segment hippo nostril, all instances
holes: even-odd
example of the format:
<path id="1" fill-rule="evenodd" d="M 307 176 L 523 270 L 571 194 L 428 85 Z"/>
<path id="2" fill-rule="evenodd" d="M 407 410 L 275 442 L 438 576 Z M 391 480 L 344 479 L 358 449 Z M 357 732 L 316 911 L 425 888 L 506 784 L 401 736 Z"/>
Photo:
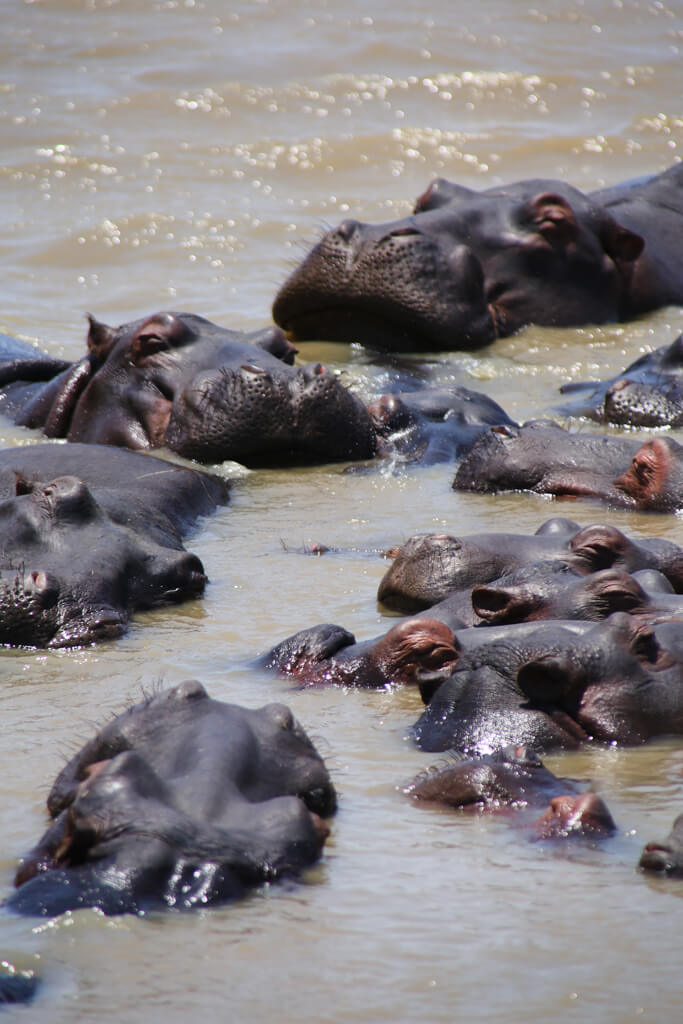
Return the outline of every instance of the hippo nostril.
<path id="1" fill-rule="evenodd" d="M 350 242 L 358 232 L 360 225 L 358 221 L 351 219 L 346 219 L 340 223 L 336 229 L 335 234 L 345 242 Z"/>
<path id="2" fill-rule="evenodd" d="M 310 364 L 306 364 L 302 369 L 303 379 L 307 382 L 313 381 L 318 377 L 325 374 L 327 372 L 325 367 L 319 363 L 312 363 Z"/>

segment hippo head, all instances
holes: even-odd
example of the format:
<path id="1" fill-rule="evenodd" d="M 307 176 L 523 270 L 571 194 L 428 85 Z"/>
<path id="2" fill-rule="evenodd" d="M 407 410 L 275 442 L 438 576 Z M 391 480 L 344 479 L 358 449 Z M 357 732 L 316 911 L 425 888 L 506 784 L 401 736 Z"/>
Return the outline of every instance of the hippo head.
<path id="1" fill-rule="evenodd" d="M 19 424 L 43 428 L 47 436 L 140 449 L 168 446 L 180 454 L 207 463 L 229 459 L 250 463 L 372 458 L 377 444 L 373 424 L 363 404 L 344 387 L 335 374 L 317 364 L 293 367 L 294 349 L 276 326 L 251 334 L 224 329 L 203 318 L 189 314 L 164 312 L 114 328 L 90 319 L 87 356 L 38 389 L 16 417 Z"/>
<path id="2" fill-rule="evenodd" d="M 79 907 L 96 906 L 106 913 L 142 912 L 151 907 L 204 905 L 240 895 L 246 887 L 302 870 L 318 858 L 329 831 L 319 816 L 334 813 L 337 798 L 324 762 L 288 707 L 272 704 L 255 711 L 210 699 L 202 684 L 191 679 L 127 709 L 101 729 L 61 771 L 47 801 L 53 821 L 32 851 L 20 863 L 9 905 L 18 912 L 51 915 Z"/>
<path id="3" fill-rule="evenodd" d="M 136 537 L 133 531 L 112 521 L 83 481 L 73 476 L 60 477 L 48 483 L 30 482 L 17 474 L 14 495 L 0 502 L 0 642 L 36 646 L 71 646 L 119 637 L 125 630 L 131 609 L 199 596 L 207 580 L 201 562 L 195 555 Z"/>
<path id="4" fill-rule="evenodd" d="M 375 226 L 348 219 L 324 236 L 280 289 L 273 307 L 273 318 L 296 340 L 325 338 L 396 350 L 476 349 L 529 323 L 563 326 L 618 319 L 625 286 L 644 240 L 617 223 L 607 212 L 577 190 L 559 181 L 531 180 L 479 193 L 438 179 L 418 200 L 412 216 Z"/>

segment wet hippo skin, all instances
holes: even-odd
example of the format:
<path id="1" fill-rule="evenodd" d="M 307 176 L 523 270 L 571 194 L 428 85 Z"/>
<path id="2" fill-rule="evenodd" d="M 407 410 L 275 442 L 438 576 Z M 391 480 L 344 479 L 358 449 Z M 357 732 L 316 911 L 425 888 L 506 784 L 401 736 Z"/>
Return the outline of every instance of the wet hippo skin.
<path id="1" fill-rule="evenodd" d="M 70 646 L 120 637 L 135 610 L 197 597 L 203 592 L 207 578 L 199 557 L 184 550 L 182 539 L 199 515 L 207 515 L 229 499 L 229 486 L 225 481 L 194 469 L 185 468 L 157 458 L 105 446 L 45 444 L 4 450 L 0 455 L 0 643 L 51 647 Z"/>
<path id="2" fill-rule="evenodd" d="M 151 697 L 118 715 L 79 751 L 58 775 L 47 799 L 52 822 L 34 849 L 21 862 L 8 906 L 18 913 L 49 916 L 84 907 L 98 907 L 107 914 L 136 913 L 165 906 L 188 908 L 236 898 L 255 885 L 299 872 L 319 858 L 329 830 L 322 820 L 336 809 L 336 795 L 323 760 L 288 708 L 278 703 L 252 710 L 211 699 L 199 682 L 189 681 Z"/>
<path id="3" fill-rule="evenodd" d="M 439 179 L 417 201 L 412 216 L 380 225 L 347 220 L 326 234 L 282 285 L 273 305 L 273 319 L 297 340 L 322 339 L 355 342 L 378 348 L 421 351 L 479 348 L 528 324 L 566 326 L 628 319 L 660 306 L 683 302 L 683 263 L 679 237 L 683 222 L 683 167 L 679 164 L 651 179 L 586 195 L 561 180 L 532 179 L 479 192 Z"/>
<path id="4" fill-rule="evenodd" d="M 23 345 L 17 357 L 0 364 L 0 409 L 21 425 L 41 429 L 48 437 L 142 449 L 166 446 L 184 456 L 207 464 L 232 459 L 253 466 L 368 458 L 375 454 L 376 438 L 370 417 L 362 403 L 320 364 L 292 366 L 294 350 L 279 329 L 271 327 L 251 334 L 229 330 L 193 314 L 163 312 L 113 328 L 91 319 L 85 358 L 71 365 L 37 354 L 27 359 Z"/>

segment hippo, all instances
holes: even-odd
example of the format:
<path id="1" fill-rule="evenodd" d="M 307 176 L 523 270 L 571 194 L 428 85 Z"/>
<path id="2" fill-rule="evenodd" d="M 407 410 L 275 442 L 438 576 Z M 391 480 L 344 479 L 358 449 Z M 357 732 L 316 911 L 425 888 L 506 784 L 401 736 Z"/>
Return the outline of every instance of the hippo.
<path id="1" fill-rule="evenodd" d="M 320 364 L 291 365 L 294 350 L 276 327 L 250 334 L 225 329 L 199 316 L 185 313 L 162 312 L 113 328 L 90 318 L 86 357 L 73 364 L 50 359 L 37 352 L 32 358 L 19 357 L 0 364 L 0 408 L 18 424 L 42 430 L 48 437 L 142 449 L 165 446 L 185 457 L 208 464 L 232 459 L 249 466 L 362 459 L 374 456 L 377 440 L 370 416 L 362 403 Z"/>
<path id="2" fill-rule="evenodd" d="M 630 539 L 616 528 L 606 524 L 594 524 L 583 528 L 571 520 L 556 517 L 543 523 L 534 534 L 484 533 L 458 537 L 446 535 L 415 535 L 395 552 L 394 561 L 380 582 L 377 597 L 382 605 L 393 610 L 416 613 L 450 599 L 449 607 L 462 620 L 471 602 L 472 591 L 516 572 L 523 573 L 505 581 L 514 585 L 531 583 L 537 588 L 542 583 L 549 593 L 576 574 L 586 574 L 609 568 L 619 569 L 629 573 L 646 569 L 657 570 L 665 576 L 677 592 L 683 592 L 683 548 L 673 542 L 657 538 Z"/>
<path id="3" fill-rule="evenodd" d="M 549 621 L 531 630 L 516 625 L 487 642 L 488 629 L 472 629 L 455 634 L 464 650 L 452 675 L 432 692 L 420 689 L 428 705 L 411 732 L 420 750 L 435 751 L 454 749 L 468 753 L 489 753 L 510 744 L 524 744 L 539 752 L 575 748 L 587 740 L 635 745 L 659 736 L 683 734 L 683 662 L 658 643 L 657 628 L 619 611 L 600 624 L 579 631 L 568 629 L 563 621 Z M 464 633 L 477 634 L 475 646 L 469 647 Z M 678 621 L 676 629 L 683 633 L 683 623 Z"/>
<path id="4" fill-rule="evenodd" d="M 556 496 L 579 496 L 599 499 L 612 506 L 662 512 L 678 511 L 683 505 L 683 446 L 669 437 L 656 437 L 644 442 L 633 438 L 572 433 L 549 421 L 531 421 L 518 428 L 494 426 L 475 441 L 458 466 L 453 483 L 455 490 L 495 493 L 507 490 L 524 490 Z"/>
<path id="5" fill-rule="evenodd" d="M 496 402 L 482 393 L 460 386 L 455 385 L 449 388 L 426 388 L 416 391 L 384 394 L 367 406 L 379 439 L 380 454 L 408 462 L 417 462 L 421 465 L 431 465 L 454 460 L 461 456 L 488 426 L 503 424 L 512 426 L 516 425 Z"/>
<path id="6" fill-rule="evenodd" d="M 683 877 L 683 814 L 680 814 L 674 821 L 671 831 L 666 840 L 646 843 L 639 861 L 639 867 L 644 871 L 670 877 Z"/>
<path id="7" fill-rule="evenodd" d="M 181 539 L 200 515 L 207 515 L 229 499 L 229 485 L 224 480 L 147 455 L 99 445 L 45 443 L 0 451 L 0 644 L 57 647 L 80 645 L 119 637 L 124 632 L 133 611 L 197 597 L 203 592 L 207 578 L 200 558 L 184 549 Z"/>
<path id="8" fill-rule="evenodd" d="M 381 688 L 390 685 L 415 685 L 426 679 L 442 681 L 449 676 L 458 659 L 459 649 L 452 630 L 441 622 L 429 619 L 413 619 L 402 622 L 380 637 L 356 644 L 354 635 L 341 627 L 331 624 L 324 624 L 303 630 L 279 643 L 255 663 L 260 667 L 294 678 L 303 685 L 333 684 L 356 687 Z"/>
<path id="9" fill-rule="evenodd" d="M 650 594 L 633 575 L 617 569 L 605 569 L 584 577 L 570 571 L 564 572 L 559 568 L 551 574 L 519 579 L 502 578 L 490 584 L 472 588 L 471 597 L 474 613 L 483 621 L 492 624 L 551 619 L 579 619 L 599 621 L 618 611 L 650 619 L 654 616 L 674 614 L 683 617 L 683 597 L 672 594 L 662 594 L 660 587 Z"/>
<path id="10" fill-rule="evenodd" d="M 572 396 L 568 402 L 558 407 L 557 411 L 569 416 L 583 417 L 606 423 L 631 426 L 654 427 L 677 427 L 683 425 L 683 333 L 670 344 L 640 357 L 618 375 L 602 382 L 575 382 L 563 385 L 560 389 L 561 393 Z"/>
<path id="11" fill-rule="evenodd" d="M 322 821 L 336 811 L 336 794 L 324 762 L 288 707 L 277 703 L 253 710 L 211 699 L 200 682 L 192 680 L 154 694 L 115 717 L 80 749 L 57 776 L 46 802 L 52 822 L 33 850 L 21 861 L 15 879 L 16 890 L 5 904 L 16 913 L 50 916 L 84 907 L 96 907 L 106 914 L 140 913 L 164 907 L 189 908 L 209 905 L 240 897 L 251 887 L 300 872 L 319 858 L 330 828 Z"/>
<path id="12" fill-rule="evenodd" d="M 377 597 L 381 604 L 393 610 L 410 613 L 422 610 L 438 603 L 457 591 L 494 580 L 505 573 L 534 562 L 563 558 L 566 554 L 571 537 L 580 531 L 579 523 L 557 517 L 541 525 L 534 535 L 484 533 L 461 537 L 423 534 L 413 536 L 399 548 L 388 552 L 393 558 L 392 564 L 380 582 Z"/>
<path id="13" fill-rule="evenodd" d="M 549 771 L 534 752 L 524 746 L 510 746 L 480 757 L 459 757 L 453 754 L 447 763 L 435 766 L 421 773 L 404 791 L 416 801 L 447 806 L 465 811 L 475 810 L 508 815 L 527 827 L 533 839 L 577 838 L 602 839 L 614 834 L 616 827 L 609 811 L 600 796 L 572 780 L 559 778 Z"/>
<path id="14" fill-rule="evenodd" d="M 683 223 L 683 167 L 679 163 L 656 177 L 587 195 L 560 180 L 534 179 L 477 191 L 439 179 L 417 201 L 411 216 L 375 226 L 348 219 L 326 233 L 279 289 L 273 305 L 273 318 L 294 340 L 327 339 L 398 351 L 476 350 L 529 324 L 569 326 L 629 319 L 659 307 L 683 302 L 683 260 L 679 238 Z"/>

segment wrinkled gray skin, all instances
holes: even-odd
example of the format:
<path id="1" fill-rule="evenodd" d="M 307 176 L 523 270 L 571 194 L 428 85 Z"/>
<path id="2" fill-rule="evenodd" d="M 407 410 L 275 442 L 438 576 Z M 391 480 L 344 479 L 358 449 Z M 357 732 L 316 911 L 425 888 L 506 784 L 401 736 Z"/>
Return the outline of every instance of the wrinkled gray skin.
<path id="1" fill-rule="evenodd" d="M 196 597 L 202 593 L 207 579 L 200 559 L 184 550 L 181 539 L 199 515 L 206 515 L 228 500 L 229 486 L 222 480 L 148 456 L 103 446 L 46 444 L 8 449 L 0 453 L 0 643 L 51 647 L 72 646 L 121 636 L 134 610 Z"/>
<path id="2" fill-rule="evenodd" d="M 670 877 L 683 877 L 683 813 L 675 819 L 671 832 L 665 840 L 648 842 L 644 848 L 638 866 L 645 871 Z"/>
<path id="3" fill-rule="evenodd" d="M 532 751 L 521 745 L 472 758 L 456 758 L 435 766 L 420 774 L 404 791 L 416 801 L 440 804 L 463 810 L 510 814 L 518 825 L 527 828 L 532 839 L 578 838 L 601 839 L 615 833 L 616 826 L 605 804 L 596 794 L 574 780 L 558 778 L 546 768 Z"/>
<path id="4" fill-rule="evenodd" d="M 484 394 L 464 387 L 454 386 L 446 389 L 428 388 L 417 391 L 385 394 L 368 406 L 380 443 L 380 454 L 408 463 L 416 462 L 423 466 L 452 461 L 459 457 L 488 426 L 499 424 L 516 425 L 499 405 Z"/>
<path id="5" fill-rule="evenodd" d="M 487 753 L 511 744 L 525 744 L 538 751 L 573 748 L 590 739 L 636 745 L 658 736 L 683 734 L 683 664 L 657 641 L 657 627 L 635 622 L 630 616 L 618 612 L 601 624 L 579 632 L 567 630 L 561 623 L 550 621 L 532 631 L 517 627 L 502 627 L 502 638 L 487 642 L 488 630 L 475 629 L 456 633 L 459 642 L 465 641 L 464 632 L 478 634 L 475 647 L 466 648 L 453 675 L 432 694 L 422 693 L 430 702 L 412 732 L 419 748 L 431 751 L 454 749 L 469 753 Z M 675 625 L 683 632 L 683 622 Z"/>
<path id="6" fill-rule="evenodd" d="M 333 684 L 371 688 L 380 688 L 389 685 L 416 685 L 426 678 L 442 681 L 450 675 L 458 658 L 459 649 L 452 631 L 440 621 L 423 618 L 403 621 L 380 637 L 356 644 L 354 635 L 337 625 L 322 624 L 299 632 L 279 643 L 257 662 L 259 666 L 296 679 L 304 685 Z"/>
<path id="7" fill-rule="evenodd" d="M 523 573 L 509 582 L 532 585 L 537 588 L 543 584 L 546 593 L 555 591 L 572 572 L 584 575 L 611 568 L 631 573 L 643 569 L 657 570 L 667 577 L 677 592 L 683 591 L 683 549 L 672 542 L 656 538 L 631 540 L 613 526 L 597 524 L 581 528 L 574 521 L 559 518 L 546 521 L 534 535 L 481 534 L 459 537 L 444 535 L 418 535 L 409 539 L 396 553 L 392 564 L 381 581 L 378 590 L 378 600 L 388 608 L 410 613 L 433 607 L 453 595 L 449 608 L 461 620 L 472 614 L 471 599 L 473 588 L 482 587 L 512 573 Z M 562 563 L 569 567 L 563 571 Z"/>
<path id="8" fill-rule="evenodd" d="M 98 907 L 107 914 L 140 913 L 153 908 L 203 906 L 242 895 L 248 887 L 301 871 L 319 857 L 329 830 L 320 819 L 335 812 L 336 795 L 323 761 L 290 710 L 280 703 L 252 710 L 210 699 L 200 682 L 190 681 L 157 694 L 117 716 L 80 750 L 58 775 L 47 801 L 53 823 L 20 865 L 8 906 L 18 913 L 51 916 L 82 907 Z"/>
<path id="9" fill-rule="evenodd" d="M 21 425 L 41 429 L 47 436 L 140 449 L 166 446 L 184 456 L 207 464 L 232 459 L 253 466 L 368 458 L 375 454 L 376 440 L 371 420 L 362 403 L 320 364 L 292 367 L 294 349 L 276 327 L 249 334 L 227 330 L 193 314 L 163 312 L 113 329 L 90 318 L 87 355 L 76 364 L 63 364 L 36 353 L 27 359 L 23 351 L 0 366 L 0 409 Z"/>
<path id="10" fill-rule="evenodd" d="M 558 411 L 565 415 L 589 418 L 597 421 L 632 426 L 655 427 L 676 427 L 683 424 L 683 333 L 670 344 L 638 358 L 619 375 L 602 382 L 576 382 L 561 386 L 560 393 L 573 396 L 569 401 L 558 407 Z"/>
<path id="11" fill-rule="evenodd" d="M 453 483 L 453 489 L 490 493 L 512 490 L 525 490 L 557 496 L 567 495 L 597 498 L 613 506 L 664 512 L 676 511 L 683 506 L 683 447 L 669 437 L 658 437 L 645 442 L 630 438 L 569 432 L 548 421 L 532 421 L 519 428 L 494 427 L 477 439 L 459 464 Z"/>
<path id="12" fill-rule="evenodd" d="M 395 351 L 425 351 L 478 348 L 531 323 L 560 326 L 623 320 L 664 305 L 683 302 L 683 258 L 679 241 L 683 218 L 683 166 L 676 165 L 657 177 L 587 195 L 558 180 L 533 179 L 478 192 L 439 179 L 418 199 L 413 216 L 375 226 L 348 219 L 325 235 L 281 287 L 273 306 L 273 319 L 296 340 L 321 339 L 354 342 Z"/>

